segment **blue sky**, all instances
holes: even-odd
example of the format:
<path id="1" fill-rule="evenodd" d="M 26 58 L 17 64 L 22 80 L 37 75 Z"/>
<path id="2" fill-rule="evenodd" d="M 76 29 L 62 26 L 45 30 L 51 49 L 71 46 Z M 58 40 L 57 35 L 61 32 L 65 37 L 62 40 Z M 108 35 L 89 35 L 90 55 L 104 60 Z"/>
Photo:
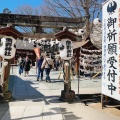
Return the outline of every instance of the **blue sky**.
<path id="1" fill-rule="evenodd" d="M 3 11 L 3 9 L 7 8 L 11 11 L 14 12 L 14 11 L 18 6 L 27 5 L 31 5 L 32 7 L 36 7 L 43 3 L 43 0 L 0 0 L 0 13 L 4 12 Z"/>

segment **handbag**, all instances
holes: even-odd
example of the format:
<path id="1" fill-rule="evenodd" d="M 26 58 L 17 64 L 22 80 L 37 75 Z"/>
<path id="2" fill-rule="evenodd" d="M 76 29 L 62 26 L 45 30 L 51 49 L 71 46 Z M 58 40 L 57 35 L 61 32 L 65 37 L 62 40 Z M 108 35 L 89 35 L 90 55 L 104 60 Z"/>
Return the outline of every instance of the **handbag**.
<path id="1" fill-rule="evenodd" d="M 52 65 L 49 64 L 47 60 L 46 61 L 48 65 L 48 68 L 52 69 Z"/>

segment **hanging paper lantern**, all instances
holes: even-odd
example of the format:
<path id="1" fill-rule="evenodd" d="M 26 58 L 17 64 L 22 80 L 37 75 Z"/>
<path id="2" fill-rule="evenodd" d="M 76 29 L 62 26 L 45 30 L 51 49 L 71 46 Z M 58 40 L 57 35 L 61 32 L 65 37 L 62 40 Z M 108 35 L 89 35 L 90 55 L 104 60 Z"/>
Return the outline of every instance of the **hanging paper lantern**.
<path id="1" fill-rule="evenodd" d="M 4 56 L 5 46 L 5 40 L 2 38 L 0 42 L 0 56 Z"/>
<path id="2" fill-rule="evenodd" d="M 45 45 L 45 41 L 43 39 L 42 44 L 43 45 Z"/>
<path id="3" fill-rule="evenodd" d="M 60 43 L 59 45 L 59 49 L 62 50 L 64 49 L 64 45 Z"/>
<path id="4" fill-rule="evenodd" d="M 62 43 L 60 41 L 59 46 L 59 48 L 62 47 Z"/>
<path id="5" fill-rule="evenodd" d="M 41 38 L 41 40 L 47 40 L 47 38 Z"/>
<path id="6" fill-rule="evenodd" d="M 38 43 L 42 42 L 41 41 L 41 39 L 37 40 Z"/>
<path id="7" fill-rule="evenodd" d="M 60 56 L 62 59 L 66 59 L 67 55 L 67 49 L 63 49 L 65 50 L 60 51 Z"/>
<path id="8" fill-rule="evenodd" d="M 68 60 L 72 58 L 73 54 L 73 50 L 72 41 L 68 39 L 62 39 L 59 45 L 59 50 L 60 48 L 59 53 L 60 51 L 60 57 L 65 60 Z"/>
<path id="9" fill-rule="evenodd" d="M 48 40 L 46 44 L 49 45 L 50 45 L 50 41 Z"/>
<path id="10" fill-rule="evenodd" d="M 56 38 L 56 44 L 59 44 L 59 42 Z"/>
<path id="11" fill-rule="evenodd" d="M 33 42 L 32 41 L 31 38 L 28 39 L 29 43 Z"/>
<path id="12" fill-rule="evenodd" d="M 50 42 L 52 48 L 53 44 L 54 46 L 54 41 L 53 43 L 52 38 Z"/>
<path id="13" fill-rule="evenodd" d="M 23 44 L 26 48 L 26 42 L 24 38 L 23 43 Z"/>
<path id="14" fill-rule="evenodd" d="M 0 56 L 1 56 L 5 59 L 10 59 L 14 57 L 15 56 L 16 48 L 16 44 L 15 46 L 16 41 L 13 37 L 7 36 L 6 36 L 2 38 L 1 41 L 3 44 L 4 45 L 0 46 Z"/>

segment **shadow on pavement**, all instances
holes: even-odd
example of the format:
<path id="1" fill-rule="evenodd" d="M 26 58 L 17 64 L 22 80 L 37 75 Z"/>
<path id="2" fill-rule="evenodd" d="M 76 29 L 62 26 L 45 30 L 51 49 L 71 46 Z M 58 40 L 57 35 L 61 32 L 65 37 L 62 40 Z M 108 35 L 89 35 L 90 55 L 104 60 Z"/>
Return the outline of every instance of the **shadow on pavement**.
<path id="1" fill-rule="evenodd" d="M 73 114 L 73 112 L 67 112 L 66 108 L 61 108 L 61 111 L 64 116 L 64 120 L 78 120 L 83 118 L 78 117 Z"/>
<path id="2" fill-rule="evenodd" d="M 81 94 L 83 95 L 79 95 L 80 100 L 87 106 L 90 104 L 95 103 L 99 103 L 101 100 L 101 94 Z"/>
<path id="3" fill-rule="evenodd" d="M 79 95 L 79 97 L 83 103 L 87 106 L 89 106 L 94 103 L 101 103 L 101 94 L 85 94 L 83 95 Z M 118 101 L 112 98 L 108 98 L 107 102 L 105 99 L 103 103 L 104 104 L 104 108 L 114 108 L 118 110 L 120 110 L 120 101 Z"/>
<path id="4" fill-rule="evenodd" d="M 7 111 L 9 111 L 9 101 L 1 100 L 0 101 L 0 120 L 2 120 L 2 118 Z M 9 83 L 9 87 L 8 90 L 12 92 L 13 92 L 13 88 L 15 80 L 15 76 L 14 75 L 10 75 Z M 11 119 L 10 112 L 8 112 L 9 114 L 7 118 L 9 119 L 7 120 L 10 120 Z"/>
<path id="5" fill-rule="evenodd" d="M 0 102 L 0 120 L 1 120 L 4 115 L 9 108 L 9 106 L 8 102 L 2 102 L 4 101 Z M 10 116 L 9 119 L 11 118 Z"/>
<path id="6" fill-rule="evenodd" d="M 40 92 L 39 87 L 39 82 L 38 82 L 33 78 L 32 80 L 32 76 L 27 77 L 25 78 L 12 75 L 10 79 L 10 85 L 9 89 L 11 90 L 13 94 L 12 94 L 15 101 L 27 101 L 31 100 L 33 102 L 39 102 L 44 101 L 45 105 L 50 105 L 52 103 L 63 103 L 63 101 L 60 101 L 58 96 L 45 96 Z M 62 114 L 63 114 L 65 119 L 63 120 L 75 120 L 82 119 L 78 117 L 73 114 L 73 112 L 67 112 L 66 108 L 61 108 Z M 48 112 L 44 111 L 44 116 L 54 115 L 58 113 L 54 112 L 55 110 L 56 112 L 58 108 L 56 107 L 52 107 L 50 111 Z M 23 115 L 23 119 L 28 119 L 36 117 L 39 117 L 43 115 L 43 114 L 39 114 L 38 116 L 32 116 L 24 117 Z M 63 82 L 63 80 L 54 81 L 54 79 L 52 79 L 54 84 L 54 82 Z M 9 107 L 10 106 L 7 106 L 7 110 Z M 10 113 L 10 109 L 8 112 Z M 11 116 L 9 115 L 8 115 L 9 117 Z M 78 102 L 80 102 L 79 100 Z"/>
<path id="7" fill-rule="evenodd" d="M 41 92 L 40 94 L 39 87 L 39 83 L 38 82 L 34 80 L 30 80 L 26 77 L 27 78 L 24 78 L 26 80 L 22 80 L 24 79 L 19 77 L 17 76 L 16 75 L 14 89 L 13 96 L 15 100 L 21 100 L 32 99 L 43 98 L 44 96 Z"/>

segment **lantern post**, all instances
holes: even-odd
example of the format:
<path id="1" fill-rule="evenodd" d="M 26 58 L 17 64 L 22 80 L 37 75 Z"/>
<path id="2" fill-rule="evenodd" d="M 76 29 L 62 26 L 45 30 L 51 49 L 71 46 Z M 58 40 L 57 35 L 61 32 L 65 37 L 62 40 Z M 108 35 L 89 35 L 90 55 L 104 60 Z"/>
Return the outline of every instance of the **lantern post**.
<path id="1" fill-rule="evenodd" d="M 75 93 L 72 89 L 71 91 L 71 75 L 70 77 L 71 64 L 70 59 L 72 58 L 73 54 L 72 41 L 68 39 L 63 39 L 62 41 L 61 39 L 60 48 L 60 56 L 64 61 L 63 66 L 64 80 L 64 90 L 61 91 L 61 93 L 60 100 L 68 102 L 74 102 L 75 98 Z"/>
<path id="2" fill-rule="evenodd" d="M 11 91 L 8 90 L 9 80 L 10 69 L 11 59 L 12 58 L 15 56 L 16 48 L 16 44 L 15 46 L 16 40 L 12 37 L 8 36 L 4 36 L 1 40 L 2 44 L 3 43 L 0 47 L 0 55 L 3 59 L 2 66 L 2 81 L 3 89 L 4 99 L 7 100 L 11 99 L 12 95 Z"/>

